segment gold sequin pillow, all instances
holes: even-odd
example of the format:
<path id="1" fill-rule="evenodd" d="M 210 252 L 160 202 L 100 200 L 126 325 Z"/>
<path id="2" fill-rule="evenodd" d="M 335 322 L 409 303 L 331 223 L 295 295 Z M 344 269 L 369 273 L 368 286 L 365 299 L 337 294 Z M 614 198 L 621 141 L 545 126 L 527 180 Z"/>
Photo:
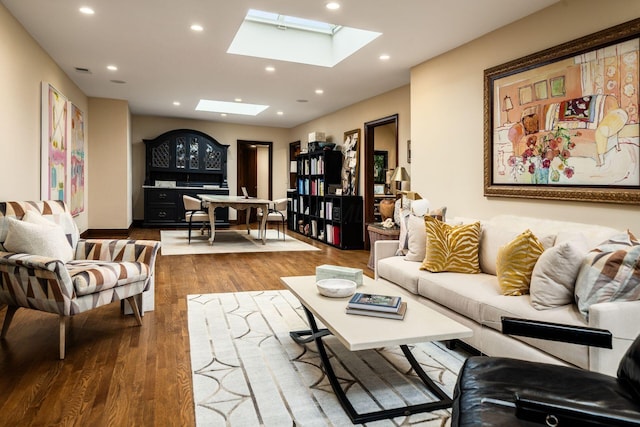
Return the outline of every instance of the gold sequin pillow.
<path id="1" fill-rule="evenodd" d="M 427 237 L 426 254 L 420 269 L 435 272 L 443 272 L 480 273 L 478 253 L 480 233 L 480 222 L 452 226 L 428 215 L 424 217 Z"/>
<path id="2" fill-rule="evenodd" d="M 545 249 L 542 244 L 529 229 L 520 234 L 513 240 L 499 248 L 496 263 L 496 269 L 498 281 L 503 295 L 515 296 L 528 294 L 533 270 L 538 259 Z"/>

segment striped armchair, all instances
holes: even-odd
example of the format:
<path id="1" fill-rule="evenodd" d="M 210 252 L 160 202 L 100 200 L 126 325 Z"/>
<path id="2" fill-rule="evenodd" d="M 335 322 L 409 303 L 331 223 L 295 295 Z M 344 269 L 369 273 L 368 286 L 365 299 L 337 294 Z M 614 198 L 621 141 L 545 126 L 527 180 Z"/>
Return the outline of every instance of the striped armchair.
<path id="1" fill-rule="evenodd" d="M 4 339 L 16 311 L 23 307 L 58 314 L 60 333 L 60 360 L 65 358 L 65 325 L 68 317 L 117 301 L 127 300 L 139 325 L 143 324 L 141 317 L 143 292 L 152 287 L 155 262 L 160 243 L 155 241 L 129 240 L 80 239 L 78 229 L 65 203 L 61 201 L 0 202 L 0 304 L 8 305 L 0 337 Z M 10 252 L 16 246 L 14 237 L 21 226 L 26 228 L 26 215 L 44 218 L 60 227 L 66 238 L 62 237 L 62 247 L 66 242 L 70 246 L 70 261 L 40 254 Z M 44 244 L 50 243 L 45 237 Z M 56 225 L 48 224 L 55 229 Z"/>

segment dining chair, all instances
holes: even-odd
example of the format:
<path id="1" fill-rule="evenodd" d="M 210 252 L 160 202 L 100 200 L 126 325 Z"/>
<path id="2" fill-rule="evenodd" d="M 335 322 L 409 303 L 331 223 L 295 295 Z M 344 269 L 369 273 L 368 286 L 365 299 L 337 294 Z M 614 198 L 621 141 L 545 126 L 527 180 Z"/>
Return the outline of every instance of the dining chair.
<path id="1" fill-rule="evenodd" d="M 288 198 L 280 198 L 282 199 L 277 199 L 272 202 L 273 204 L 269 210 L 267 214 L 264 231 L 260 226 L 259 237 L 262 237 L 262 233 L 266 231 L 269 222 L 275 222 L 278 233 L 277 235 L 279 240 L 280 228 L 280 224 L 282 224 L 283 241 L 286 237 L 285 229 L 287 218 L 287 210 Z M 257 217 L 261 225 L 262 223 L 262 209 L 259 208 L 257 211 Z"/>
<path id="2" fill-rule="evenodd" d="M 188 225 L 188 239 L 189 245 L 191 240 L 192 223 L 201 223 L 201 234 L 204 234 L 204 229 L 209 222 L 209 214 L 206 208 L 203 207 L 201 200 L 187 195 L 183 195 L 183 200 L 185 211 L 185 220 Z"/>

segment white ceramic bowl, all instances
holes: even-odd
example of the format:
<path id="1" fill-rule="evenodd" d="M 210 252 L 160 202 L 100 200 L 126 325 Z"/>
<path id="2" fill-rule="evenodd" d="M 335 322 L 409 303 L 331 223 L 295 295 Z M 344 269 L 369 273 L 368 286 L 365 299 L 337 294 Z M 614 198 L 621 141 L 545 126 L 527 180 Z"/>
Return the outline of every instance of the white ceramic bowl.
<path id="1" fill-rule="evenodd" d="M 352 296 L 355 292 L 357 285 L 355 281 L 344 279 L 332 278 L 330 279 L 325 279 L 317 281 L 316 285 L 320 294 L 324 296 L 338 298 Z"/>

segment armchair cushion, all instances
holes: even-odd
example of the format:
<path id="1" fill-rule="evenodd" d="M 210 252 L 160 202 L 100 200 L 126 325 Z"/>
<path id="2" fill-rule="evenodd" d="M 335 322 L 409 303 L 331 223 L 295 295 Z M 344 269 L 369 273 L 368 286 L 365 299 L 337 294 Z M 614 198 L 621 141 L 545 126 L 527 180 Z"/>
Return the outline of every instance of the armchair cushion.
<path id="1" fill-rule="evenodd" d="M 59 259 L 65 263 L 73 259 L 73 252 L 69 242 L 62 228 L 58 225 L 50 221 L 37 213 L 33 211 L 29 211 L 24 214 L 22 221 L 12 217 L 6 217 L 7 233 L 4 245 L 7 251 L 18 253 L 26 253 Z"/>
<path id="2" fill-rule="evenodd" d="M 146 280 L 150 273 L 150 265 L 139 262 L 117 262 L 95 261 L 70 261 L 66 266 L 70 276 L 77 295 L 80 296 L 91 294 L 127 284 Z"/>

